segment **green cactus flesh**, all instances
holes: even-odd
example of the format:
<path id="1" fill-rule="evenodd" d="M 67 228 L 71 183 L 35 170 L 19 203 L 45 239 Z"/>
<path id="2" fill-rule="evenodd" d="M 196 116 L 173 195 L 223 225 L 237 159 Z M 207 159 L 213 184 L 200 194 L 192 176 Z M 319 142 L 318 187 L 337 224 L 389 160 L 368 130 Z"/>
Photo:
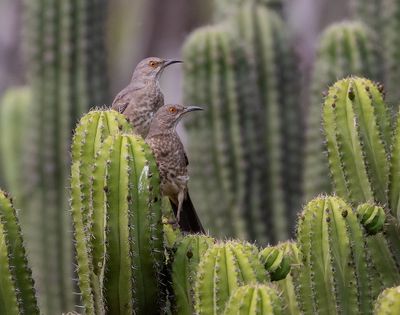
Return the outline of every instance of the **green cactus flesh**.
<path id="1" fill-rule="evenodd" d="M 35 294 L 34 283 L 32 279 L 31 271 L 28 265 L 20 227 L 16 213 L 11 201 L 4 192 L 0 190 L 0 285 L 0 313 L 9 315 L 30 314 L 40 314 L 37 303 Z"/>
<path id="2" fill-rule="evenodd" d="M 267 247 L 262 250 L 259 255 L 260 259 L 263 264 L 265 268 L 269 273 L 272 281 L 278 281 L 284 279 L 290 271 L 290 263 L 289 258 L 285 256 L 284 250 L 276 247 Z"/>
<path id="3" fill-rule="evenodd" d="M 284 314 L 278 292 L 273 288 L 267 285 L 246 285 L 240 287 L 234 291 L 227 305 L 223 314 L 228 315 L 275 315 Z"/>
<path id="4" fill-rule="evenodd" d="M 214 241 L 211 237 L 200 235 L 188 235 L 179 242 L 173 259 L 172 268 L 172 280 L 177 314 L 185 314 L 190 315 L 194 313 L 194 301 L 193 297 L 194 293 L 193 290 L 196 276 L 197 268 L 200 260 L 204 255 L 208 248 L 213 245 Z"/>
<path id="5" fill-rule="evenodd" d="M 197 314 L 221 314 L 223 311 L 231 295 L 239 286 L 256 282 L 262 282 L 266 280 L 266 276 L 261 263 L 258 259 L 258 249 L 252 245 L 233 241 L 223 243 L 218 243 L 208 249 L 200 261 L 198 268 L 195 286 L 195 309 Z"/>
<path id="6" fill-rule="evenodd" d="M 384 290 L 379 296 L 375 304 L 374 311 L 374 315 L 395 315 L 400 314 L 400 287 L 392 287 L 394 288 L 389 288 Z"/>

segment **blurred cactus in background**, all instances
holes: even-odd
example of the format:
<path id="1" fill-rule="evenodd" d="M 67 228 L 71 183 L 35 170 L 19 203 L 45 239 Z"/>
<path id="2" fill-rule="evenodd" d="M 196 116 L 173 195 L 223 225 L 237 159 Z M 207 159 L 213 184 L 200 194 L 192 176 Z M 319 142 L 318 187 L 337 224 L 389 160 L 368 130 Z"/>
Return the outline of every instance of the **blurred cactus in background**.
<path id="1" fill-rule="evenodd" d="M 311 85 L 310 102 L 306 115 L 307 123 L 304 166 L 304 198 L 307 202 L 322 192 L 328 193 L 332 191 L 331 183 L 331 179 L 329 175 L 329 170 L 321 124 L 322 107 L 323 97 L 322 93 L 327 90 L 329 86 L 337 80 L 345 77 L 351 74 L 356 75 L 363 75 L 373 79 L 379 79 L 380 77 L 377 53 L 377 45 L 375 37 L 367 27 L 358 22 L 343 22 L 334 24 L 324 31 L 320 38 L 313 73 Z"/>
<path id="2" fill-rule="evenodd" d="M 208 109 L 204 117 L 192 119 L 188 125 L 189 145 L 189 157 L 191 161 L 193 197 L 207 226 L 218 235 L 243 236 L 262 244 L 286 239 L 292 229 L 291 225 L 295 220 L 295 210 L 301 203 L 301 161 L 302 117 L 299 103 L 296 99 L 298 77 L 295 62 L 284 23 L 276 13 L 260 5 L 245 4 L 239 7 L 223 24 L 198 29 L 188 38 L 183 49 L 185 102 L 189 104 L 203 104 Z"/>
<path id="3" fill-rule="evenodd" d="M 28 133 L 27 122 L 28 118 L 31 112 L 32 104 L 32 97 L 30 87 L 20 87 L 18 88 L 10 88 L 4 95 L 0 103 L 0 165 L 1 173 L 4 174 L 4 180 L 8 191 L 12 191 L 14 196 L 18 202 L 22 198 L 20 185 L 23 181 L 23 172 L 22 170 L 24 153 L 24 140 Z"/>
<path id="4" fill-rule="evenodd" d="M 400 25 L 400 2 L 397 0 L 353 0 L 353 6 L 355 18 L 359 19 L 371 28 L 376 34 L 381 48 L 379 52 L 380 56 L 380 64 L 384 71 L 384 77 L 383 82 L 387 91 L 387 102 L 390 107 L 397 109 L 400 101 L 400 91 L 398 87 L 400 84 L 400 58 L 398 52 L 400 45 L 400 40 L 398 36 L 398 32 Z"/>
<path id="5" fill-rule="evenodd" d="M 24 186 L 23 197 L 18 204 L 23 204 L 25 209 L 21 214 L 21 224 L 27 236 L 27 247 L 40 296 L 39 302 L 45 314 L 55 314 L 73 309 L 74 305 L 72 282 L 72 256 L 71 225 L 68 216 L 68 194 L 66 190 L 68 183 L 69 147 L 72 129 L 80 115 L 93 105 L 103 105 L 107 99 L 107 93 L 105 49 L 103 45 L 103 25 L 105 21 L 106 0 L 87 1 L 58 1 L 54 0 L 32 1 L 24 1 L 24 46 L 27 60 L 29 84 L 32 90 L 32 102 L 27 123 L 27 132 L 24 140 L 24 180 L 19 186 Z"/>

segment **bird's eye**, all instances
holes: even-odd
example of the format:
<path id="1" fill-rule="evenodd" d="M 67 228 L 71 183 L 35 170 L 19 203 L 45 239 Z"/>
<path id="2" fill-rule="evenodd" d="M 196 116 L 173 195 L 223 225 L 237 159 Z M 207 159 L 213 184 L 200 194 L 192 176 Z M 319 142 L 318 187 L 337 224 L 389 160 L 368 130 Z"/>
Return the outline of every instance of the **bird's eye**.
<path id="1" fill-rule="evenodd" d="M 176 113 L 176 108 L 174 107 L 169 107 L 168 111 L 173 114 Z"/>
<path id="2" fill-rule="evenodd" d="M 154 68 L 158 65 L 158 62 L 157 62 L 153 60 L 151 61 L 149 61 L 149 65 Z"/>

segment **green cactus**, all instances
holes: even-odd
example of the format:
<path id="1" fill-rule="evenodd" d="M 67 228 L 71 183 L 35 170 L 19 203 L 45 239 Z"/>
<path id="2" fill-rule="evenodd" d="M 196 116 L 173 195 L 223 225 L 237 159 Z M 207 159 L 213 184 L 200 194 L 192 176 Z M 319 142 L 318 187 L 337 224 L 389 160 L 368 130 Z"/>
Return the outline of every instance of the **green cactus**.
<path id="1" fill-rule="evenodd" d="M 11 200 L 7 196 L 4 192 L 0 190 L 0 314 L 14 315 L 25 314 L 39 315 L 39 309 L 37 304 L 31 270 L 28 266 L 22 235 L 17 216 Z"/>
<path id="2" fill-rule="evenodd" d="M 247 243 L 241 243 L 234 241 L 229 241 L 225 243 L 218 243 L 208 249 L 200 261 L 197 271 L 197 276 L 195 286 L 195 306 L 196 314 L 222 314 L 226 304 L 234 290 L 243 285 L 255 282 L 262 282 L 268 279 L 261 263 L 258 259 L 258 251 L 256 247 Z"/>
<path id="3" fill-rule="evenodd" d="M 263 5 L 280 13 L 283 8 L 283 4 L 284 0 L 214 0 L 214 20 L 218 21 L 226 17 L 229 17 L 235 14 L 242 6 L 250 4 L 251 5 Z"/>
<path id="4" fill-rule="evenodd" d="M 259 257 L 266 270 L 269 272 L 271 280 L 274 281 L 278 281 L 283 279 L 287 276 L 290 271 L 290 258 L 286 257 L 283 248 L 275 247 L 266 247 L 260 252 Z"/>
<path id="5" fill-rule="evenodd" d="M 252 284 L 254 285 L 247 285 L 240 287 L 234 291 L 224 311 L 223 315 L 272 315 L 285 314 L 282 309 L 281 301 L 276 290 L 267 285 Z"/>
<path id="6" fill-rule="evenodd" d="M 377 44 L 371 31 L 362 24 L 357 22 L 342 22 L 334 24 L 325 30 L 320 39 L 312 78 L 310 96 L 310 105 L 308 109 L 306 138 L 304 174 L 304 197 L 307 202 L 322 192 L 328 193 L 332 190 L 330 177 L 326 175 L 330 172 L 329 171 L 323 136 L 321 132 L 321 112 L 322 92 L 337 80 L 345 77 L 349 75 L 364 75 L 373 79 L 380 79 L 379 70 L 376 64 L 377 62 Z"/>
<path id="7" fill-rule="evenodd" d="M 176 308 L 175 310 L 177 314 L 188 315 L 194 314 L 194 294 L 193 290 L 196 276 L 197 269 L 199 262 L 209 247 L 213 245 L 214 241 L 211 237 L 200 235 L 188 235 L 179 242 L 173 259 L 172 268 L 172 282 Z"/>
<path id="8" fill-rule="evenodd" d="M 6 92 L 2 98 L 0 106 L 0 168 L 2 173 L 8 190 L 12 192 L 18 204 L 21 204 L 22 195 L 20 193 L 20 186 L 22 182 L 22 176 L 21 172 L 25 133 L 27 120 L 31 107 L 31 90 L 27 87 L 11 88 Z"/>
<path id="9" fill-rule="evenodd" d="M 387 203 L 386 191 L 388 187 L 389 173 L 389 165 L 387 161 L 391 140 L 391 122 L 389 112 L 383 100 L 380 87 L 368 80 L 355 77 L 351 77 L 339 81 L 330 88 L 323 107 L 323 124 L 327 142 L 329 163 L 336 191 L 338 195 L 355 203 L 373 201 L 383 204 Z"/>
<path id="10" fill-rule="evenodd" d="M 400 282 L 400 275 L 387 247 L 383 241 L 379 243 L 381 248 L 377 248 L 377 241 L 384 239 L 373 236 L 367 236 L 351 208 L 342 200 L 336 197 L 321 197 L 313 200 L 305 207 L 301 215 L 297 232 L 302 265 L 295 275 L 296 289 L 299 295 L 299 302 L 304 313 L 327 314 L 343 313 L 348 314 L 370 314 L 372 310 L 372 303 L 382 289 Z"/>
<path id="11" fill-rule="evenodd" d="M 300 256 L 296 243 L 288 241 L 287 242 L 281 243 L 276 246 L 277 250 L 283 251 L 284 256 L 289 260 L 290 268 L 290 273 L 286 275 L 284 279 L 275 282 L 279 290 L 280 296 L 284 303 L 283 309 L 285 314 L 294 315 L 299 315 L 303 313 L 301 313 L 295 287 L 294 279 L 294 275 L 299 272 L 301 264 Z"/>
<path id="12" fill-rule="evenodd" d="M 400 285 L 399 287 L 395 287 L 386 289 L 380 294 L 375 304 L 374 311 L 374 315 L 395 315 L 400 313 Z"/>
<path id="13" fill-rule="evenodd" d="M 195 201 L 212 232 L 217 231 L 222 235 L 241 237 L 242 235 L 263 244 L 273 241 L 286 239 L 290 230 L 287 222 L 294 221 L 294 209 L 298 206 L 301 198 L 299 158 L 300 154 L 301 122 L 298 105 L 292 96 L 295 89 L 290 73 L 294 72 L 294 62 L 288 43 L 288 38 L 285 26 L 278 15 L 262 6 L 244 5 L 223 25 L 202 28 L 194 32 L 187 40 L 183 50 L 184 59 L 185 91 L 186 103 L 207 104 L 209 111 L 204 117 L 193 118 L 188 125 L 188 132 L 190 140 L 189 152 L 192 170 L 191 183 Z M 228 217 L 238 225 L 230 226 L 226 224 Z M 215 204 L 219 204 L 218 211 L 214 211 Z M 202 152 L 211 152 L 207 158 Z"/>
<path id="14" fill-rule="evenodd" d="M 393 135 L 391 156 L 390 163 L 389 189 L 388 196 L 389 207 L 393 216 L 395 217 L 400 225 L 400 111 L 397 116 L 396 127 Z"/>
<path id="15" fill-rule="evenodd" d="M 161 201 L 158 171 L 150 150 L 143 140 L 133 135 L 116 135 L 107 137 L 103 144 L 94 142 L 91 136 L 84 142 L 79 135 L 74 138 L 77 142 L 71 147 L 76 148 L 83 144 L 80 151 L 89 153 L 78 155 L 79 159 L 73 161 L 72 176 L 72 212 L 75 234 L 79 282 L 85 314 L 103 314 L 105 310 L 111 314 L 143 313 L 150 314 L 157 314 L 163 306 L 160 290 L 160 274 L 163 262 L 163 243 L 161 213 Z M 92 113 L 83 118 L 78 130 L 97 130 L 96 142 L 101 138 L 101 132 L 105 137 L 104 125 L 108 125 L 108 133 L 129 129 L 126 120 L 119 114 L 111 111 L 103 113 Z M 90 172 L 91 182 L 89 191 L 80 181 L 79 165 L 84 166 L 83 159 L 88 159 L 93 152 L 93 144 L 101 148 L 92 162 L 86 161 L 86 167 L 93 166 Z M 81 211 L 86 205 L 82 201 L 90 200 L 87 214 Z M 96 117 L 103 118 L 103 122 L 107 120 L 108 124 L 101 125 Z M 81 170 L 81 175 L 88 170 Z"/>
<path id="16" fill-rule="evenodd" d="M 24 46 L 27 59 L 29 83 L 32 89 L 32 105 L 27 125 L 28 130 L 25 143 L 23 164 L 24 180 L 21 184 L 24 188 L 23 195 L 29 198 L 21 217 L 21 224 L 27 236 L 27 247 L 40 296 L 39 302 L 45 314 L 59 314 L 70 310 L 74 307 L 72 258 L 71 225 L 68 214 L 68 196 L 69 150 L 73 127 L 81 114 L 91 106 L 105 104 L 107 99 L 106 62 L 103 42 L 106 4 L 104 0 L 65 1 L 51 0 L 29 1 L 25 0 L 24 5 L 25 16 L 24 23 Z"/>
<path id="17" fill-rule="evenodd" d="M 260 202 L 261 195 L 261 176 L 249 167 L 252 163 L 260 174 L 263 153 L 257 141 L 257 129 L 255 123 L 257 110 L 251 100 L 255 92 L 246 75 L 250 70 L 243 47 L 237 43 L 224 26 L 214 26 L 200 29 L 191 34 L 184 47 L 184 61 L 186 103 L 205 104 L 208 110 L 200 117 L 192 117 L 188 125 L 189 147 L 188 151 L 191 169 L 190 189 L 193 193 L 192 197 L 204 221 L 205 226 L 209 227 L 212 233 L 223 238 L 225 235 L 249 237 L 244 232 L 245 226 L 249 229 L 250 238 L 260 235 L 265 238 L 266 231 L 262 217 Z M 243 89 L 236 88 L 246 82 L 247 86 Z M 218 211 L 214 211 L 216 205 L 218 205 Z"/>
<path id="18" fill-rule="evenodd" d="M 393 214 L 396 214 L 396 203 L 397 185 L 396 180 L 398 165 L 396 139 L 397 133 L 392 137 L 391 118 L 389 110 L 383 100 L 382 87 L 366 79 L 351 77 L 337 82 L 330 88 L 323 107 L 323 123 L 327 144 L 329 162 L 336 192 L 341 197 L 354 203 L 373 202 L 384 205 L 389 204 Z M 399 225 L 388 213 L 384 232 L 386 239 L 380 234 L 375 237 L 382 243 L 387 243 L 398 265 L 400 265 L 400 240 Z M 390 150 L 392 146 L 392 160 L 390 157 Z M 379 251 L 380 246 L 376 245 Z"/>
<path id="19" fill-rule="evenodd" d="M 396 0 L 353 0 L 354 15 L 372 29 L 376 34 L 379 39 L 380 49 L 380 63 L 384 76 L 383 81 L 387 90 L 387 101 L 390 106 L 394 108 L 398 107 L 400 97 L 400 93 L 398 88 L 400 80 L 399 59 L 398 51 L 400 42 L 397 35 L 400 24 L 400 3 Z"/>
<path id="20" fill-rule="evenodd" d="M 356 211 L 361 223 L 369 234 L 373 235 L 382 230 L 385 222 L 385 213 L 383 208 L 372 204 L 364 203 L 366 204 L 359 205 Z"/>

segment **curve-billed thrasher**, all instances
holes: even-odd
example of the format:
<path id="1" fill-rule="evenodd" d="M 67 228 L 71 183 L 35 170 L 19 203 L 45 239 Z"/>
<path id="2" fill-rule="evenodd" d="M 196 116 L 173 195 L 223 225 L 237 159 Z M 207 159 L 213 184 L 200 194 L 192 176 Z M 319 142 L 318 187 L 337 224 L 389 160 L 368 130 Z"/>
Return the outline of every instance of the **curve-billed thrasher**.
<path id="1" fill-rule="evenodd" d="M 189 195 L 187 185 L 189 177 L 187 168 L 188 164 L 188 160 L 184 148 L 176 131 L 176 126 L 184 114 L 196 110 L 202 110 L 202 108 L 193 106 L 187 107 L 175 104 L 176 105 L 164 105 L 157 111 L 151 123 L 149 131 L 146 140 L 152 150 L 156 160 L 160 174 L 161 180 L 161 191 L 164 196 L 168 196 L 175 214 L 177 222 L 182 231 L 194 233 L 204 233 L 204 230 L 194 208 Z"/>
<path id="2" fill-rule="evenodd" d="M 164 105 L 164 98 L 159 85 L 159 79 L 164 69 L 171 64 L 182 62 L 178 60 L 166 60 L 155 57 L 150 57 L 139 62 L 134 71 L 130 84 L 117 94 L 112 104 L 112 109 L 113 109 L 125 115 L 133 126 L 136 134 L 137 134 L 145 138 L 148 132 L 150 123 L 154 114 L 160 107 Z"/>

